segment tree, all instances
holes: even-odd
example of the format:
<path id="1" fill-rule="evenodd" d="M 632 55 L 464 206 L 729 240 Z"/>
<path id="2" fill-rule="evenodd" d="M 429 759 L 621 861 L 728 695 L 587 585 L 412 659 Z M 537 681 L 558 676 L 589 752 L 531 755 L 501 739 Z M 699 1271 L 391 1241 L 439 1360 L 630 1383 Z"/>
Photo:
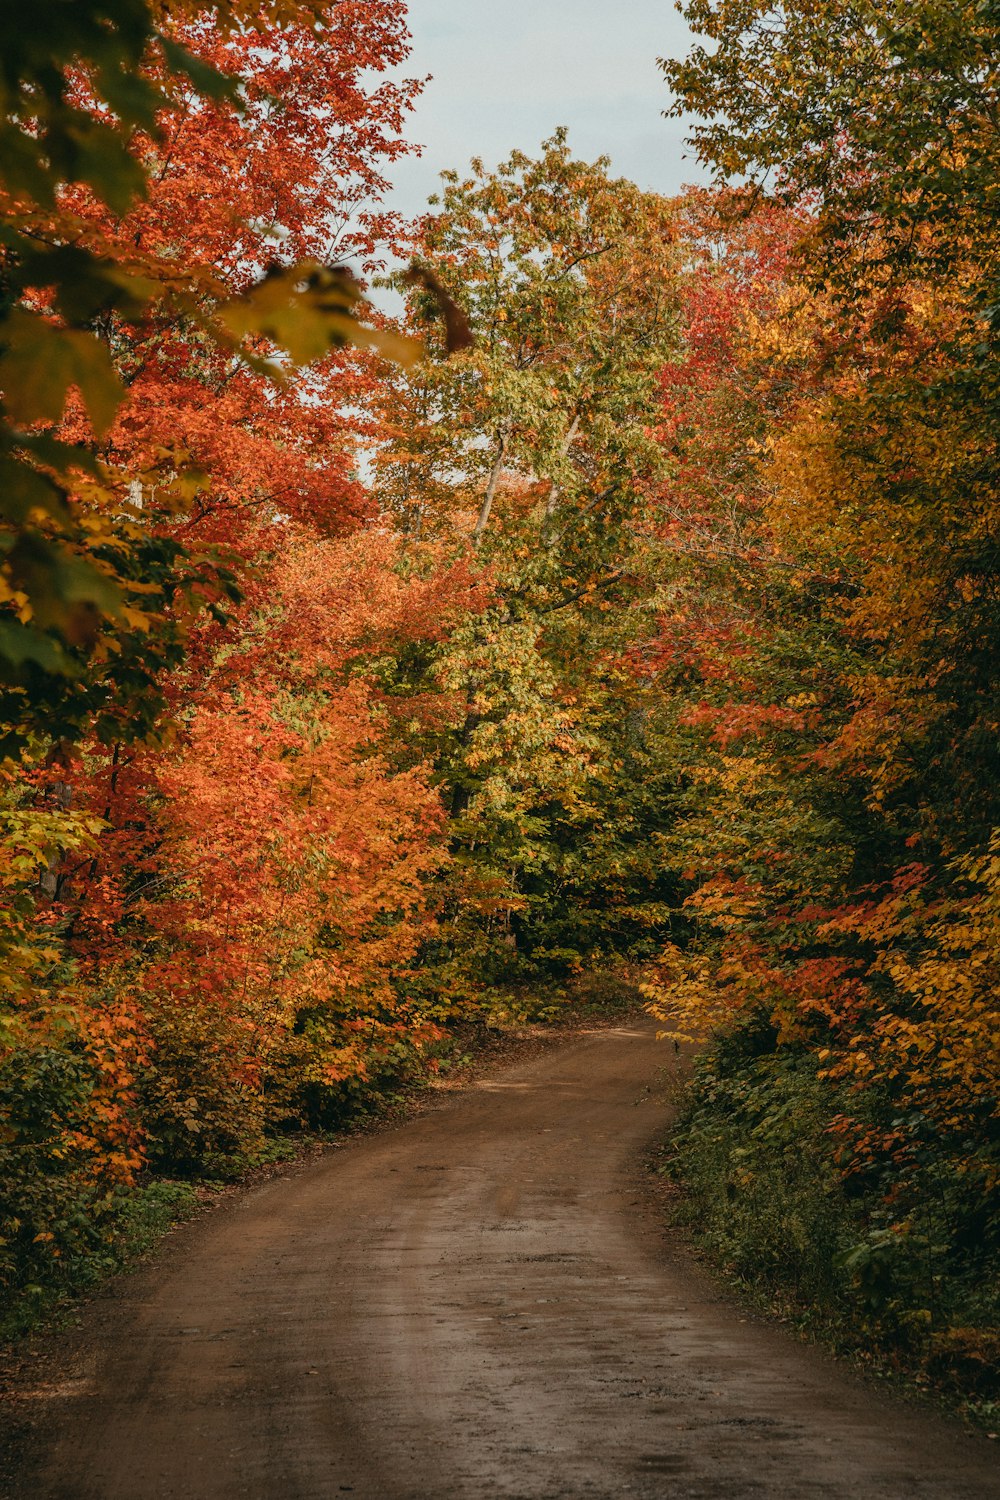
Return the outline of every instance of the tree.
<path id="1" fill-rule="evenodd" d="M 660 1014 L 714 1036 L 697 1085 L 687 1148 L 708 1202 L 713 1180 L 739 1184 L 736 1206 L 714 1193 L 713 1215 L 736 1221 L 745 1265 L 763 1242 L 776 1193 L 801 1226 L 815 1212 L 827 1259 L 817 1284 L 853 1302 L 870 1335 L 929 1360 L 990 1361 L 995 1301 L 982 1291 L 982 1269 L 1000 1234 L 990 1198 L 996 1178 L 997 1008 L 991 957 L 995 791 L 997 430 L 992 314 L 996 269 L 988 164 L 994 160 L 995 28 L 990 8 L 875 5 L 768 11 L 758 5 L 697 3 L 687 13 L 714 45 L 666 67 L 681 105 L 699 109 L 698 144 L 721 178 L 746 173 L 755 181 L 717 189 L 721 246 L 694 281 L 683 358 L 665 372 L 665 435 L 678 454 L 681 484 L 664 486 L 664 538 L 679 561 L 657 634 L 638 659 L 662 681 L 689 765 L 681 817 L 663 849 L 688 879 L 686 938 L 669 949 L 651 993 Z M 793 1142 L 801 1142 L 823 1185 L 823 1204 L 794 1173 Z M 776 228 L 782 254 L 761 261 L 759 247 Z M 807 1252 L 787 1258 L 806 1276 Z"/>
<path id="2" fill-rule="evenodd" d="M 387 439 L 375 452 L 376 493 L 386 515 L 402 526 L 412 546 L 431 536 L 474 555 L 494 602 L 455 631 L 430 667 L 461 705 L 457 719 L 433 749 L 452 817 L 454 852 L 450 903 L 431 971 L 462 995 L 485 985 L 573 972 L 589 956 L 646 939 L 662 914 L 661 894 L 640 849 L 643 828 L 664 815 L 635 784 L 629 810 L 620 807 L 622 759 L 642 754 L 629 681 L 617 664 L 647 585 L 636 572 L 640 518 L 664 458 L 655 436 L 660 365 L 677 336 L 673 211 L 665 201 L 609 176 L 607 162 L 578 162 L 560 131 L 533 161 L 518 152 L 492 173 L 475 161 L 468 176 L 450 172 L 413 248 L 415 264 L 458 303 L 476 342 L 467 352 L 393 376 L 384 397 Z M 444 351 L 439 308 L 422 285 L 407 281 L 411 330 Z"/>
<path id="3" fill-rule="evenodd" d="M 228 5 L 222 14 L 229 41 L 181 6 L 162 27 L 144 0 L 85 0 L 12 22 L 3 33 L 5 92 L 2 126 L 4 217 L 0 379 L 4 402 L 0 447 L 5 479 L 0 656 L 5 663 L 4 744 L 10 753 L 39 725 L 72 740 L 102 699 L 115 699 L 140 733 L 149 732 L 159 670 L 178 659 L 188 621 L 208 603 L 234 596 L 234 583 L 218 559 L 204 553 L 187 556 L 177 536 L 156 528 L 137 510 L 135 486 L 153 480 L 162 507 L 183 506 L 198 478 L 184 475 L 184 449 L 163 455 L 149 476 L 103 463 L 96 444 L 110 429 L 136 371 L 119 345 L 148 341 L 152 329 L 181 325 L 211 359 L 280 375 L 262 345 L 254 353 L 245 338 L 271 340 L 305 363 L 348 338 L 386 343 L 377 330 L 364 331 L 353 315 L 359 292 L 351 278 L 316 261 L 317 234 L 300 266 L 270 251 L 264 226 L 237 228 L 239 211 L 253 206 L 249 190 L 206 240 L 190 213 L 185 222 L 186 259 L 177 257 L 178 208 L 193 180 L 179 184 L 175 156 L 187 131 L 187 168 L 194 169 L 192 120 L 214 120 L 228 141 L 213 163 L 218 172 L 259 120 L 268 70 L 256 56 L 260 84 L 243 91 L 233 66 L 254 56 L 252 24 L 277 25 L 270 43 L 258 32 L 273 79 L 282 50 L 301 70 L 310 50 L 330 44 L 319 4 Z M 403 43 L 394 9 L 377 3 L 352 17 L 364 39 L 343 79 L 349 93 L 383 47 L 396 59 Z M 391 153 L 401 147 L 380 131 L 406 107 L 406 85 L 380 95 L 376 111 L 382 117 L 368 143 Z M 347 141 L 354 197 L 377 184 L 356 134 Z M 315 140 L 322 112 L 315 98 L 297 116 L 299 162 Z M 297 239 L 316 197 L 301 193 Z M 270 198 L 266 212 L 290 210 L 289 200 Z M 349 27 L 333 27 L 333 46 L 349 35 Z M 53 427 L 65 413 L 71 419 L 62 434 Z M 375 36 L 363 34 L 367 18 L 376 20 Z M 259 287 L 251 286 L 271 262 L 271 273 Z M 89 668 L 97 668 L 97 688 L 86 681 Z"/>
<path id="4" fill-rule="evenodd" d="M 4 905 L 0 1083 L 0 1151 L 9 1188 L 3 1205 L 4 1283 L 57 1281 L 74 1256 L 107 1240 L 118 1194 L 149 1154 L 151 1120 L 184 1142 L 183 1099 L 208 1100 L 208 1084 L 177 1099 L 170 1082 L 175 1065 L 213 1085 L 232 1108 L 213 1140 L 251 1140 L 261 1110 L 245 1040 L 261 1051 L 289 1021 L 284 1004 L 270 1022 L 251 1004 L 256 1033 L 233 1002 L 235 953 L 259 962 L 252 938 L 273 935 L 277 887 L 302 882 L 307 861 L 339 868 L 334 836 L 299 807 L 301 787 L 281 759 L 312 755 L 318 784 L 340 778 L 345 798 L 363 779 L 346 746 L 368 757 L 365 733 L 286 726 L 246 686 L 221 689 L 213 720 L 201 698 L 265 583 L 247 565 L 304 533 L 311 540 L 350 528 L 364 507 L 342 408 L 372 376 L 340 351 L 346 340 L 407 354 L 410 347 L 357 317 L 361 284 L 330 258 L 352 255 L 363 272 L 394 225 L 383 213 L 357 211 L 383 184 L 378 165 L 404 149 L 398 126 L 417 85 L 374 76 L 405 55 L 406 31 L 397 7 L 374 0 L 330 16 L 310 4 L 228 5 L 215 17 L 172 5 L 169 19 L 138 0 L 84 0 L 4 24 L 3 302 L 0 308 L 4 554 L 0 623 Z M 220 816 L 213 825 L 223 865 L 258 878 L 239 894 L 260 904 L 257 930 L 247 916 L 228 942 L 213 926 L 210 877 L 219 875 L 198 836 L 212 834 L 205 765 L 246 811 L 256 795 L 280 814 L 273 844 L 252 854 Z M 436 864 L 427 798 L 416 771 L 394 784 L 396 813 L 368 862 L 369 886 L 351 935 L 382 921 L 376 892 L 391 889 L 392 827 L 399 826 L 399 910 L 419 905 L 420 859 Z M 394 798 L 372 759 L 361 807 L 377 822 Z M 206 815 L 197 831 L 165 816 L 166 793 Z M 171 1050 L 165 1015 L 177 1019 L 190 1051 Z M 244 731 L 245 776 L 224 762 Z M 204 1007 L 191 1002 L 195 972 L 205 979 Z M 299 930 L 316 943 L 319 924 L 301 918 Z M 212 1027 L 232 1045 L 212 1052 Z"/>
<path id="5" fill-rule="evenodd" d="M 774 8 L 759 0 L 692 0 L 683 11 L 694 32 L 707 38 L 710 46 L 696 45 L 686 59 L 662 63 L 675 97 L 672 113 L 700 115 L 692 133 L 700 155 L 724 180 L 745 176 L 791 205 L 805 198 L 816 207 L 807 266 L 845 293 L 883 291 L 900 278 L 931 278 L 943 284 L 953 274 L 974 274 L 984 289 L 997 287 L 998 264 L 994 224 L 998 155 L 995 109 L 1000 14 L 994 1 L 919 0 L 918 4 L 884 0 Z M 858 278 L 858 258 L 868 271 Z"/>

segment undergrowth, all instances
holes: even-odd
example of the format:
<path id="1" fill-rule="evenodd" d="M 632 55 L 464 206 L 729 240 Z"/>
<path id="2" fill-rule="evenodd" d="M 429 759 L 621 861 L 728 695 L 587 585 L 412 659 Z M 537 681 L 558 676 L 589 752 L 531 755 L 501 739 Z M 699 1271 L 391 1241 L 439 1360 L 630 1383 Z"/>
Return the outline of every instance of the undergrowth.
<path id="1" fill-rule="evenodd" d="M 1000 1213 L 957 1168 L 947 1141 L 929 1141 L 903 1177 L 897 1160 L 875 1161 L 865 1174 L 843 1175 L 831 1122 L 846 1108 L 857 1110 L 857 1097 L 846 1098 L 818 1074 L 814 1056 L 786 1047 L 775 1056 L 759 1022 L 719 1039 L 697 1061 L 677 1125 L 657 1157 L 657 1170 L 679 1186 L 671 1214 L 692 1231 L 698 1245 L 757 1303 L 881 1373 L 897 1373 L 945 1396 L 987 1427 L 1000 1426 L 1000 1288 L 995 1272 L 1000 1241 Z M 868 1100 L 866 1106 L 886 1116 L 892 1100 Z"/>
<path id="2" fill-rule="evenodd" d="M 193 1184 L 159 1178 L 127 1192 L 121 1190 L 95 1203 L 73 1206 L 75 1234 L 61 1255 L 35 1256 L 32 1278 L 21 1282 L 0 1313 L 0 1341 L 21 1337 L 59 1309 L 149 1253 L 168 1230 L 194 1213 L 198 1204 L 198 1193 Z"/>

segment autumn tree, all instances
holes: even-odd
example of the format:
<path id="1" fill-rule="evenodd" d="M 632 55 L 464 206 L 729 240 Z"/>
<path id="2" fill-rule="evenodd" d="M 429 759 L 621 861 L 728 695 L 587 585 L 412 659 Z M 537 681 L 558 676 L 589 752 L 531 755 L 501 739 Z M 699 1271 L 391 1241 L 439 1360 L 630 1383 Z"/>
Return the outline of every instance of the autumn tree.
<path id="1" fill-rule="evenodd" d="M 641 716 L 616 665 L 630 608 L 641 606 L 632 563 L 636 523 L 664 457 L 655 439 L 659 367 L 675 340 L 676 302 L 672 213 L 665 201 L 609 176 L 607 162 L 578 162 L 560 131 L 534 160 L 517 153 L 491 173 L 477 160 L 467 175 L 449 172 L 413 247 L 415 264 L 454 298 L 476 342 L 467 352 L 395 375 L 386 390 L 387 439 L 374 454 L 378 501 L 412 541 L 434 536 L 473 554 L 495 594 L 494 604 L 454 633 L 432 667 L 460 705 L 454 730 L 434 748 L 451 815 L 459 884 L 454 897 L 454 932 L 445 935 L 437 959 L 498 980 L 572 971 L 585 953 L 627 942 L 655 918 L 654 884 L 625 851 L 651 806 L 612 816 L 616 762 L 627 740 L 639 754 Z M 410 327 L 443 349 L 447 331 L 423 278 L 408 279 Z"/>
<path id="2" fill-rule="evenodd" d="M 5 1164 L 3 1282 L 44 1281 L 104 1233 L 118 1191 L 148 1155 L 152 1097 L 170 1097 L 170 1061 L 153 1010 L 169 988 L 146 977 L 154 954 L 161 974 L 214 932 L 196 894 L 205 887 L 195 846 L 163 817 L 165 797 L 196 806 L 204 742 L 196 708 L 240 603 L 262 586 L 248 567 L 294 520 L 313 539 L 352 527 L 365 509 L 341 412 L 368 378 L 338 348 L 367 341 L 393 353 L 402 346 L 357 317 L 360 283 L 341 263 L 350 257 L 362 274 L 394 223 L 362 205 L 384 187 L 379 165 L 405 149 L 398 130 L 416 85 L 376 78 L 406 54 L 406 29 L 396 6 L 376 3 L 328 16 L 318 4 L 227 5 L 211 18 L 192 8 L 91 1 L 25 17 L 4 29 L 3 305 L 0 315 L 1 446 L 5 471 L 3 594 L 0 623 L 4 914 L 0 1142 Z M 236 1037 L 225 985 L 185 1008 L 195 968 L 170 991 L 195 1073 L 212 1029 Z M 259 1086 L 239 1046 L 218 1055 L 218 1083 L 235 1108 L 226 1129 L 252 1133 Z M 268 720 L 243 739 L 251 764 L 289 756 L 301 740 Z M 234 745 L 245 708 L 239 690 L 220 697 L 213 723 L 219 746 Z M 221 820 L 215 830 L 223 868 L 247 871 Z M 304 847 L 292 776 L 287 841 Z M 273 868 L 257 850 L 263 914 Z M 179 755 L 188 757 L 190 783 L 171 777 Z M 195 1122 L 206 1091 L 189 1090 Z"/>
<path id="3" fill-rule="evenodd" d="M 746 177 L 790 206 L 807 197 L 816 210 L 808 242 L 808 270 L 849 297 L 887 291 L 900 279 L 942 279 L 963 268 L 985 289 L 996 286 L 998 267 L 994 226 L 997 158 L 998 14 L 996 4 L 926 0 L 911 4 L 880 0 L 775 9 L 759 0 L 691 0 L 683 10 L 698 41 L 686 58 L 662 64 L 674 95 L 673 114 L 694 114 L 693 138 L 700 155 L 723 179 Z M 859 257 L 868 274 L 857 277 Z"/>
<path id="4" fill-rule="evenodd" d="M 262 216 L 237 238 L 233 213 L 215 229 L 226 237 L 230 265 L 198 243 L 198 215 L 184 217 L 186 262 L 176 241 L 178 198 L 170 215 L 164 201 L 176 183 L 177 138 L 220 112 L 228 119 L 228 152 L 245 143 L 262 106 L 259 93 L 245 98 L 235 67 L 252 56 L 245 22 L 278 25 L 289 53 L 326 34 L 319 5 L 226 6 L 221 21 L 231 40 L 175 6 L 166 24 L 146 5 L 89 2 L 21 20 L 5 35 L 4 194 L 4 310 L 0 386 L 3 390 L 6 516 L 2 645 L 7 665 L 3 712 L 9 749 L 37 722 L 71 738 L 96 708 L 80 676 L 97 669 L 97 699 L 119 696 L 142 725 L 156 696 L 156 668 L 176 657 L 188 616 L 233 590 L 217 559 L 184 549 L 136 513 L 134 485 L 144 476 L 103 463 L 91 438 L 105 435 L 137 370 L 116 357 L 121 337 L 154 324 L 192 328 L 202 349 L 239 365 L 261 361 L 242 346 L 245 335 L 271 337 L 305 361 L 360 330 L 352 315 L 356 289 L 342 274 L 321 270 L 315 239 L 300 270 L 270 277 L 266 288 L 216 313 L 282 254 L 262 252 L 281 197 L 251 205 L 249 192 L 236 206 Z M 154 471 L 159 504 L 170 507 L 189 499 L 191 482 L 176 479 L 189 457 L 180 444 L 174 454 L 159 454 Z M 355 71 L 373 62 L 380 46 L 400 46 L 388 12 L 376 45 L 366 36 Z M 378 99 L 386 124 L 405 105 L 406 88 Z M 362 149 L 355 143 L 350 159 L 354 191 L 366 189 Z M 234 159 L 223 148 L 212 160 L 216 172 Z M 310 148 L 299 116 L 298 160 Z M 148 232 L 149 211 L 162 216 L 160 235 Z M 73 419 L 62 433 L 52 427 L 64 412 Z M 395 149 L 376 129 L 379 146 Z"/>
<path id="5" fill-rule="evenodd" d="M 718 191 L 720 252 L 688 314 L 687 358 L 665 376 L 665 430 L 682 455 L 683 490 L 665 486 L 665 535 L 689 566 L 665 601 L 660 633 L 643 658 L 661 671 L 692 766 L 685 811 L 669 851 L 692 883 L 684 908 L 696 938 L 669 951 L 655 989 L 661 1013 L 715 1029 L 686 1146 L 720 1237 L 734 1209 L 706 1184 L 740 1179 L 735 1256 L 851 1305 L 869 1335 L 907 1347 L 936 1368 L 992 1367 L 994 1306 L 981 1281 L 998 1229 L 989 1203 L 996 1179 L 997 1023 L 990 891 L 997 810 L 992 731 L 996 693 L 996 420 L 992 317 L 996 269 L 989 179 L 995 175 L 995 28 L 987 7 L 818 6 L 803 13 L 698 2 L 687 13 L 710 43 L 667 69 L 678 105 L 704 115 L 695 137 L 721 180 L 736 173 L 753 179 Z M 795 1251 L 777 1251 L 764 1223 L 779 1198 L 789 1216 L 817 1215 Z M 733 310 L 726 336 L 700 357 L 702 309 L 722 300 Z M 784 216 L 784 261 L 755 267 L 746 250 Z"/>

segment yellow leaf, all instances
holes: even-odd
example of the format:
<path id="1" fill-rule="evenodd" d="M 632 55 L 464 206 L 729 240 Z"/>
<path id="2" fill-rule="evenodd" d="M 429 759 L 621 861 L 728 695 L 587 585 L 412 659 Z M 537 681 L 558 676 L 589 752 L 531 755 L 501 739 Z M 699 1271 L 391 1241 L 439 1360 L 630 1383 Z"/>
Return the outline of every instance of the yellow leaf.
<path id="1" fill-rule="evenodd" d="M 4 324 L 5 351 L 0 358 L 0 385 L 8 414 L 17 423 L 29 424 L 39 421 L 56 421 L 62 416 L 69 388 L 78 387 L 95 431 L 100 435 L 108 429 L 125 394 L 105 346 L 93 335 L 84 331 L 61 329 L 43 317 L 15 307 Z"/>

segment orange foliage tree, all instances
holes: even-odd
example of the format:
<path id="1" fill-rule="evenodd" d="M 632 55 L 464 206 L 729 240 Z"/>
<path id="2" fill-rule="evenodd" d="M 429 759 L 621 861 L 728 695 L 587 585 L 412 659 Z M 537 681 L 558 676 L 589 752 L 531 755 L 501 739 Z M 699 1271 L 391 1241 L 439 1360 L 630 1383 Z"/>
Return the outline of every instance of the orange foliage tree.
<path id="1" fill-rule="evenodd" d="M 302 579 L 323 590 L 345 560 L 330 550 L 368 514 L 354 470 L 355 408 L 376 376 L 362 356 L 340 351 L 346 337 L 395 352 L 402 345 L 353 317 L 357 288 L 330 260 L 368 271 L 398 231 L 377 203 L 417 84 L 384 77 L 407 53 L 402 8 L 375 0 L 321 15 L 317 5 L 260 6 L 251 25 L 238 6 L 217 20 L 178 7 L 159 32 L 141 6 L 126 27 L 113 6 L 94 30 L 89 4 L 75 33 L 52 42 L 67 83 L 39 127 L 54 188 L 18 179 L 8 217 L 19 226 L 9 269 L 25 282 L 12 356 L 63 359 L 33 406 L 18 397 L 14 365 L 0 371 L 9 415 L 48 424 L 39 441 L 15 433 L 27 485 L 40 461 L 57 475 L 50 519 L 29 507 L 4 570 L 4 651 L 18 664 L 6 678 L 3 848 L 5 1008 L 0 1066 L 0 1144 L 7 1180 L 0 1273 L 7 1284 L 45 1279 L 104 1234 L 116 1196 L 153 1152 L 176 1165 L 259 1144 L 264 1092 L 275 1089 L 275 1116 L 297 1117 L 336 1083 L 377 1070 L 401 1033 L 400 1058 L 431 1035 L 414 1017 L 392 1012 L 389 972 L 404 971 L 424 921 L 424 885 L 442 861 L 438 807 L 418 767 L 392 767 L 379 752 L 379 716 L 345 646 L 324 680 L 303 689 L 288 620 L 316 621 Z M 73 132 L 91 131 L 109 152 L 101 171 L 63 149 Z M 359 636 L 390 648 L 375 586 Z M 277 1056 L 297 1059 L 294 1084 L 277 1086 Z M 392 566 L 376 545 L 368 572 Z M 72 231 L 72 265 L 57 244 Z M 136 68 L 131 95 L 116 80 Z"/>
<path id="2" fill-rule="evenodd" d="M 1000 1089 L 994 916 L 998 806 L 995 770 L 997 485 L 995 243 L 988 234 L 997 148 L 983 108 L 996 67 L 995 29 L 984 8 L 874 5 L 848 17 L 823 4 L 802 15 L 694 0 L 690 17 L 714 42 L 668 70 L 683 103 L 710 114 L 697 136 L 719 173 L 775 170 L 773 190 L 720 188 L 694 229 L 685 357 L 664 373 L 664 436 L 678 458 L 656 527 L 678 562 L 664 589 L 660 630 L 635 660 L 663 684 L 685 796 L 684 814 L 664 847 L 689 881 L 684 928 L 649 986 L 655 1010 L 681 1031 L 715 1034 L 700 1076 L 686 1147 L 728 1256 L 854 1301 L 863 1327 L 941 1360 L 995 1368 L 997 1307 L 982 1278 L 1000 1232 L 991 1204 L 999 1176 L 995 1127 Z"/>

